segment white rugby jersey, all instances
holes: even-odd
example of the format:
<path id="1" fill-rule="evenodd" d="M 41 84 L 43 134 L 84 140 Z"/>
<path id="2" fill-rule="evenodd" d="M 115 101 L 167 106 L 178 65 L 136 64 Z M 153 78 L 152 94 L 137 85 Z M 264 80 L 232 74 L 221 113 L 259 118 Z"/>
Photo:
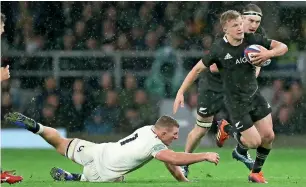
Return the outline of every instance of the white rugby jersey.
<path id="1" fill-rule="evenodd" d="M 153 126 L 146 126 L 138 129 L 130 135 L 114 143 L 109 143 L 101 144 L 97 145 L 97 149 L 94 152 L 95 163 L 97 167 L 99 173 L 105 178 L 109 180 L 115 179 L 125 174 L 137 169 L 141 167 L 152 159 L 159 151 L 163 150 L 168 149 L 166 145 L 161 141 L 153 131 Z"/>

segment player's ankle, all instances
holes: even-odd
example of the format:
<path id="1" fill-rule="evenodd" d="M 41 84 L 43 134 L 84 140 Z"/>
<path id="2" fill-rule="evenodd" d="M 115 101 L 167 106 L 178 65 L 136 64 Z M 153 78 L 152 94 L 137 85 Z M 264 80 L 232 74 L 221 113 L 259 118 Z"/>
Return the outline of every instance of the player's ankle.
<path id="1" fill-rule="evenodd" d="M 38 129 L 37 132 L 33 132 L 36 134 L 40 134 L 39 135 L 43 133 L 44 132 L 44 128 L 45 128 L 42 124 L 38 123 L 37 124 Z"/>
<path id="2" fill-rule="evenodd" d="M 246 147 L 239 144 L 238 144 L 235 149 L 238 153 L 242 155 L 246 155 L 248 150 L 248 148 L 246 148 Z"/>

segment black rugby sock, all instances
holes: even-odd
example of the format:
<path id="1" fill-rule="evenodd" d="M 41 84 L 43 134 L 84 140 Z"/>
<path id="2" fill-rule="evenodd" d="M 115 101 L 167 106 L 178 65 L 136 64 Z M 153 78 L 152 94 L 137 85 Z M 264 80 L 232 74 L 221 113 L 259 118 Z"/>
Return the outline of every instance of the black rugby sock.
<path id="1" fill-rule="evenodd" d="M 76 181 L 80 181 L 81 179 L 82 174 L 71 173 L 71 174 L 73 177 L 73 179 L 71 180 Z"/>
<path id="2" fill-rule="evenodd" d="M 237 131 L 237 129 L 230 125 L 226 125 L 225 127 L 224 125 L 224 131 L 236 140 L 241 148 L 244 149 L 248 150 L 247 149 L 247 147 L 243 145 L 243 143 L 241 141 L 241 133 Z"/>
<path id="3" fill-rule="evenodd" d="M 236 149 L 237 152 L 242 155 L 246 155 L 248 150 L 249 149 L 243 146 L 239 143 L 238 142 Z"/>
<path id="4" fill-rule="evenodd" d="M 224 131 L 228 134 L 233 137 L 233 134 L 235 130 L 231 125 L 225 125 L 224 127 Z"/>
<path id="5" fill-rule="evenodd" d="M 271 149 L 267 149 L 263 147 L 258 147 L 257 149 L 257 153 L 254 165 L 252 171 L 254 173 L 259 173 L 261 170 L 267 157 L 269 154 Z"/>

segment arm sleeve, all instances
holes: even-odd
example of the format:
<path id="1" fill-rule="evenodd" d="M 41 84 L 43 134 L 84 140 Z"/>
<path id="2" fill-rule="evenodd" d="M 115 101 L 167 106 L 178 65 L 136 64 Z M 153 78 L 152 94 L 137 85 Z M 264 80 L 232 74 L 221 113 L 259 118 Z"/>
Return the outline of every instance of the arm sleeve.
<path id="1" fill-rule="evenodd" d="M 267 37 L 264 36 L 259 34 L 252 34 L 251 41 L 252 43 L 260 45 L 264 47 L 269 50 L 271 46 L 272 40 L 267 38 Z"/>
<path id="2" fill-rule="evenodd" d="M 218 60 L 216 48 L 216 44 L 213 44 L 209 52 L 202 57 L 202 61 L 205 66 L 208 67 L 217 62 Z"/>
<path id="3" fill-rule="evenodd" d="M 154 157 L 155 157 L 157 153 L 163 150 L 169 149 L 167 147 L 167 146 L 161 143 L 157 143 L 159 144 L 155 144 L 152 148 L 150 154 Z"/>

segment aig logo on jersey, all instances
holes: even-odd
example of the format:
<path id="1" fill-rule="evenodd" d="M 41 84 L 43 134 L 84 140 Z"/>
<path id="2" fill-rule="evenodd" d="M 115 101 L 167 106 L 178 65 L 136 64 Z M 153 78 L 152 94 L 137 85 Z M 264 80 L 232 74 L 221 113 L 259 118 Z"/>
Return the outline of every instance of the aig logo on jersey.
<path id="1" fill-rule="evenodd" d="M 246 57 L 242 57 L 244 58 L 236 59 L 236 64 L 237 64 L 247 63 L 248 62 Z"/>

